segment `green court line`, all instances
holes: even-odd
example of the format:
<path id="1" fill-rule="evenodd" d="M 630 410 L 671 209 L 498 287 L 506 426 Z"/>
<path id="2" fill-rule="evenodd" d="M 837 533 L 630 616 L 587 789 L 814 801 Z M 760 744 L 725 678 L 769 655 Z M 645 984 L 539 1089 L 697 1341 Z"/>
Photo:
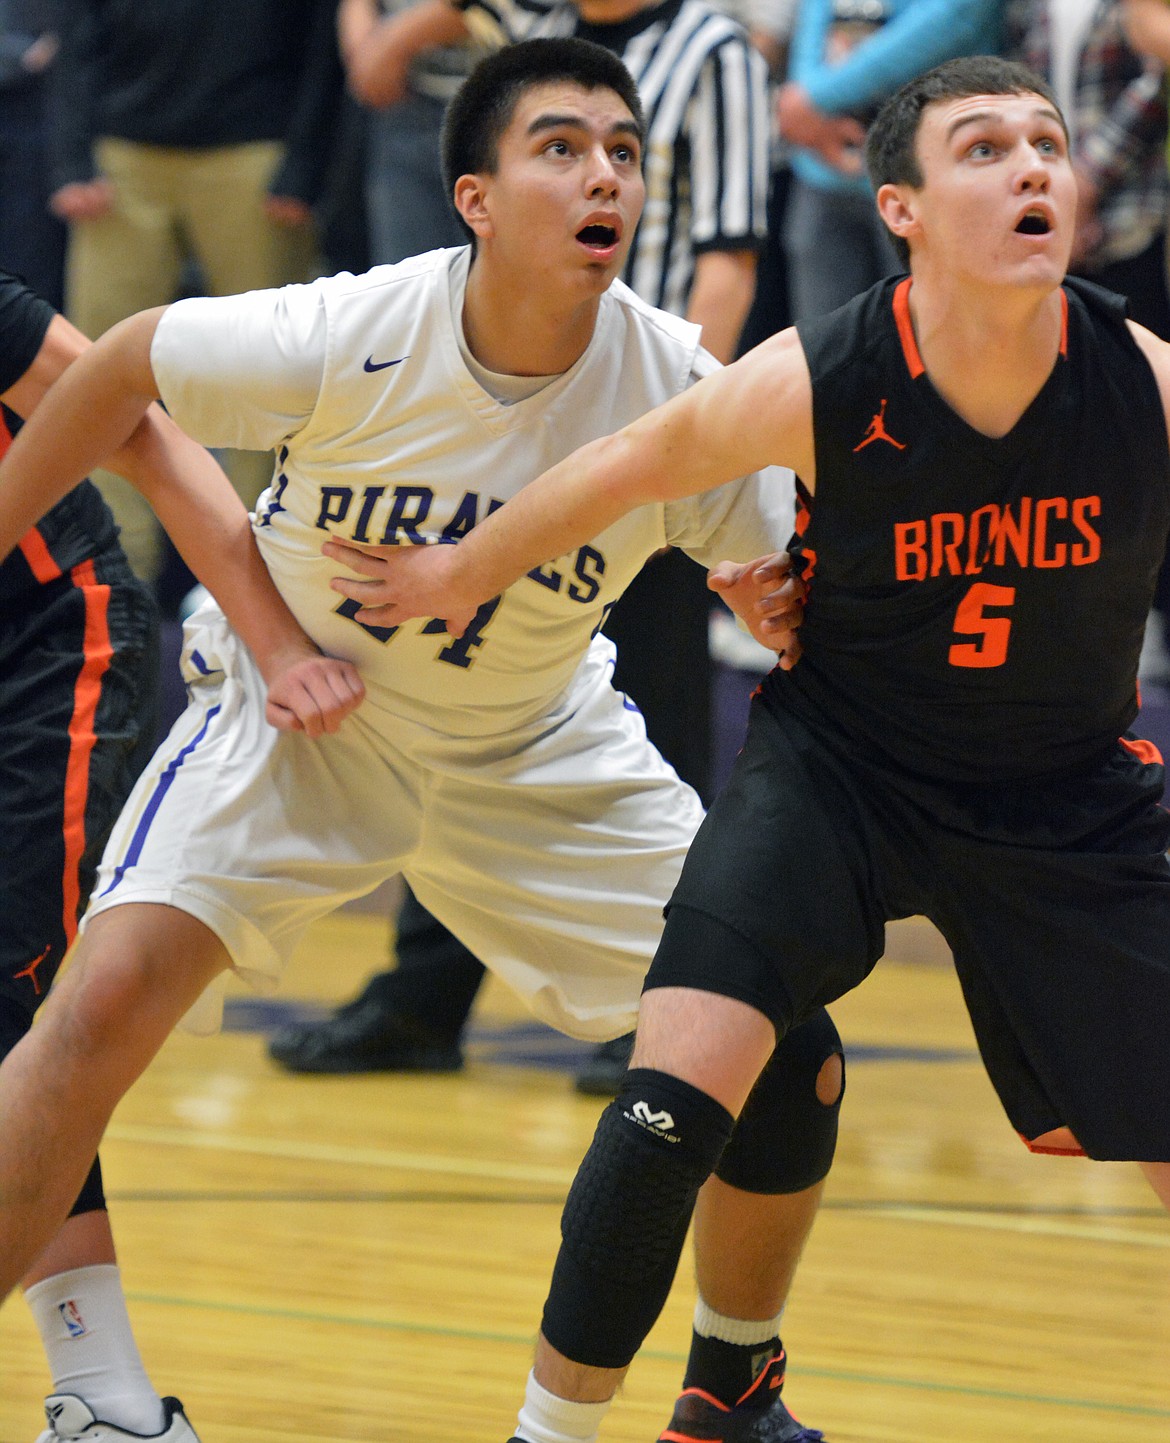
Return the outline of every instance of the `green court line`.
<path id="1" fill-rule="evenodd" d="M 454 1341 L 504 1344 L 531 1349 L 536 1336 L 408 1321 L 333 1314 L 316 1311 L 202 1300 L 134 1291 L 127 1294 L 130 1302 L 226 1313 L 261 1318 L 370 1329 L 383 1332 L 422 1335 Z M 800 1364 L 799 1376 L 864 1386 L 888 1387 L 902 1390 L 1069 1409 L 1117 1416 L 1170 1421 L 1170 1408 L 1117 1404 L 1085 1398 L 1066 1397 L 1011 1390 L 954 1385 L 926 1380 L 814 1367 Z M 687 1362 L 687 1354 L 671 1350 L 643 1349 L 637 1356 L 682 1365 Z"/>

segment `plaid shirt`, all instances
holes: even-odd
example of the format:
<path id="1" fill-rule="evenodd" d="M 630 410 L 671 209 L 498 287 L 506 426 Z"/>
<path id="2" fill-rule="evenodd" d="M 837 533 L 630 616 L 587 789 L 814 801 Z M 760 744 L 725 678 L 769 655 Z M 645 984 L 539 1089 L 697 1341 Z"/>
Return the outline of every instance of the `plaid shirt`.
<path id="1" fill-rule="evenodd" d="M 1088 260 L 1093 269 L 1143 252 L 1164 225 L 1170 192 L 1166 163 L 1167 109 L 1162 65 L 1137 55 L 1125 40 L 1118 0 L 1099 0 L 1080 55 L 1072 120 L 1074 163 L 1093 180 L 1099 195 L 1098 215 L 1103 231 L 1102 241 Z M 1007 0 L 1005 7 L 1005 53 L 1048 79 L 1051 75 L 1051 43 L 1048 0 Z"/>

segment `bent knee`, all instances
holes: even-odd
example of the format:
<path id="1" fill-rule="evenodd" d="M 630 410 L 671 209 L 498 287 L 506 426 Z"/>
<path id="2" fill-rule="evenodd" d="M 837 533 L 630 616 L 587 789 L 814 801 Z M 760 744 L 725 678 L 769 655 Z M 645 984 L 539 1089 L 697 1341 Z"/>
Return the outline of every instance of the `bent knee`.
<path id="1" fill-rule="evenodd" d="M 833 1106 L 840 1102 L 844 1088 L 844 1058 L 842 1052 L 834 1052 L 822 1065 L 817 1075 L 815 1087 L 815 1094 L 818 1102 L 827 1107 Z"/>
<path id="2" fill-rule="evenodd" d="M 835 1154 L 839 1112 L 846 1082 L 842 1043 L 829 1014 L 822 1009 L 782 1038 L 745 1106 L 717 1170 L 721 1181 L 745 1191 L 767 1194 L 796 1193 L 817 1184 L 827 1176 Z"/>

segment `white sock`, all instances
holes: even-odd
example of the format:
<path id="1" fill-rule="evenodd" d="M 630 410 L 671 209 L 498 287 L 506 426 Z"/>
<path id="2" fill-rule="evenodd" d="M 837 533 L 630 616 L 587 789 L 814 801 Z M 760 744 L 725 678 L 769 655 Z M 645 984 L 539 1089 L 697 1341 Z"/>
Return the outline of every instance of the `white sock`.
<path id="1" fill-rule="evenodd" d="M 26 1290 L 25 1295 L 43 1343 L 53 1381 L 53 1392 L 75 1394 L 86 1402 L 99 1420 L 136 1433 L 157 1434 L 165 1421 L 162 1404 L 145 1371 L 131 1329 L 117 1264 L 98 1264 L 63 1272 L 45 1279 Z"/>
<path id="2" fill-rule="evenodd" d="M 700 1296 L 696 1302 L 693 1325 L 695 1332 L 701 1336 L 717 1339 L 734 1345 L 748 1345 L 770 1341 L 779 1334 L 783 1308 L 772 1318 L 760 1321 L 730 1318 L 717 1312 L 708 1306 Z"/>
<path id="3" fill-rule="evenodd" d="M 525 1402 L 518 1416 L 516 1438 L 524 1443 L 596 1443 L 601 1422 L 610 1403 L 581 1403 L 563 1399 L 548 1392 L 535 1379 L 534 1372 L 530 1371 L 526 1387 Z"/>

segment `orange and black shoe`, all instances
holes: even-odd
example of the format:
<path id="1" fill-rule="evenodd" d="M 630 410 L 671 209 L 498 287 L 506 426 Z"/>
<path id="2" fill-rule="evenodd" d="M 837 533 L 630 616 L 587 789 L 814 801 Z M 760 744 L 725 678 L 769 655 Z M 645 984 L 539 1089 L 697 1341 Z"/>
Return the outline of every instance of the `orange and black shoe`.
<path id="1" fill-rule="evenodd" d="M 769 1362 L 749 1389 L 730 1407 L 700 1388 L 686 1388 L 678 1398 L 670 1421 L 658 1438 L 658 1443 L 824 1443 L 825 1436 L 822 1431 L 802 1425 L 787 1409 L 779 1392 L 784 1380 L 785 1355 L 781 1352 Z"/>

